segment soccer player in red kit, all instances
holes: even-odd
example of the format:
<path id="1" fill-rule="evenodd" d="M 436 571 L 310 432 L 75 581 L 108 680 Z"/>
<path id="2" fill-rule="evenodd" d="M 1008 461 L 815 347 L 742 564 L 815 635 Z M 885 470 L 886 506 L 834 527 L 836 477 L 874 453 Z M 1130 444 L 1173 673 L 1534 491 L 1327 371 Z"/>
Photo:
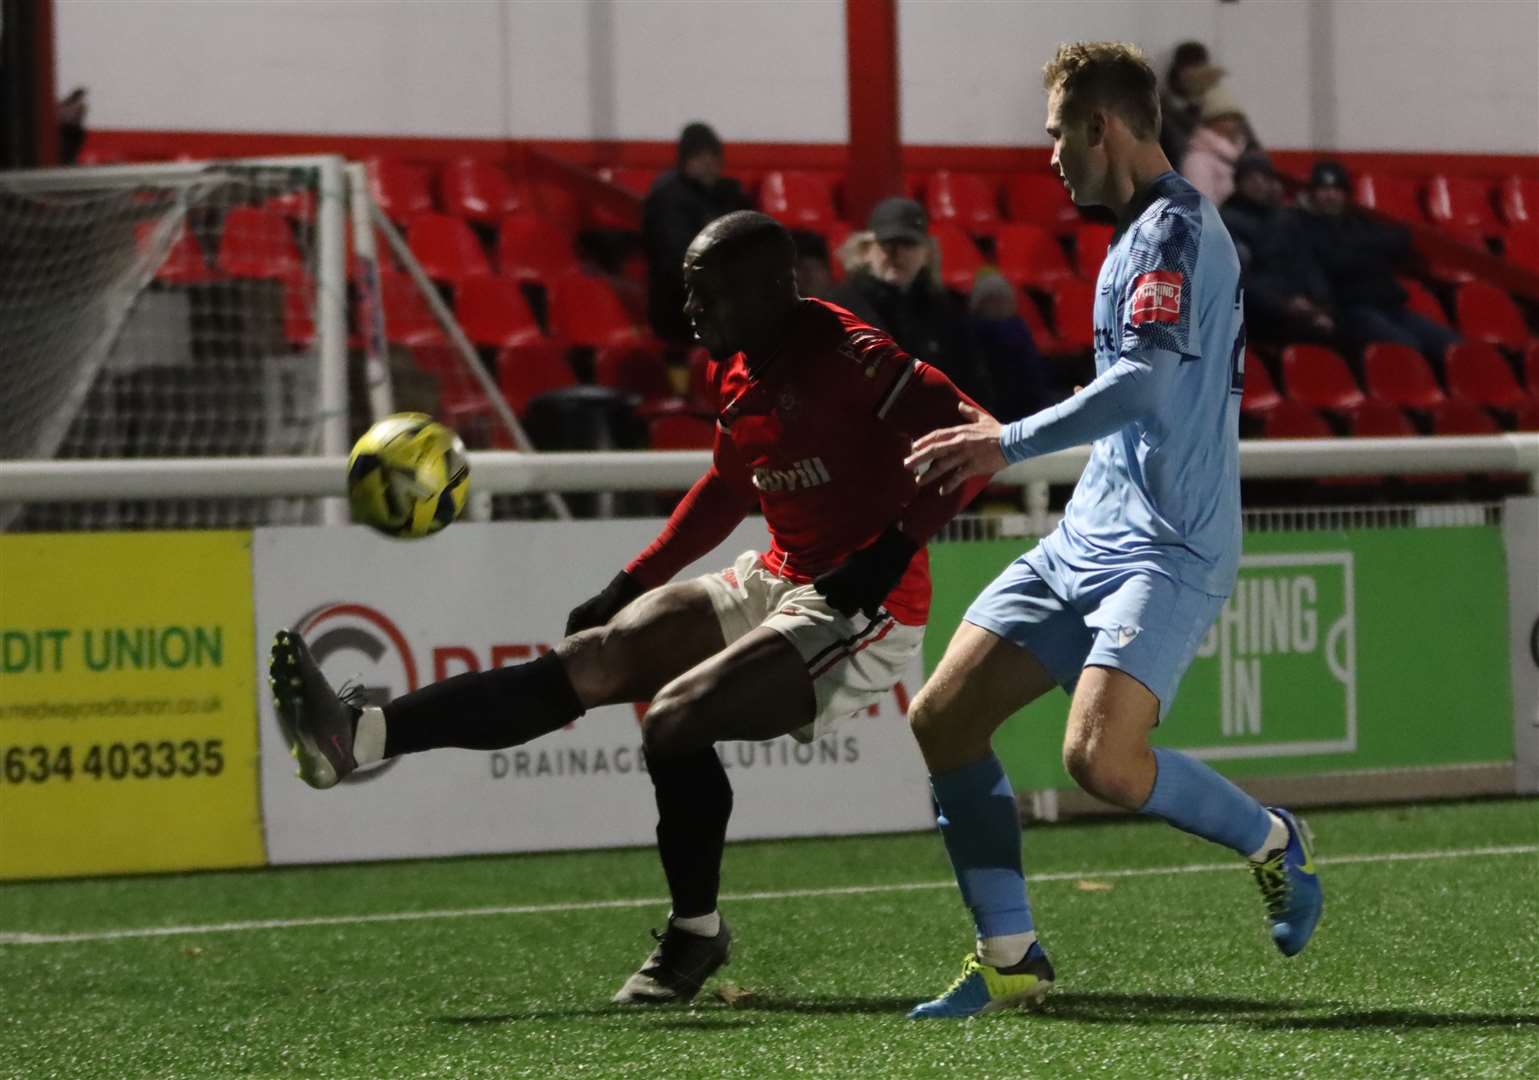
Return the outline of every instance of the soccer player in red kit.
<path id="1" fill-rule="evenodd" d="M 673 907 L 657 947 L 614 997 L 620 1003 L 687 1001 L 728 957 L 732 935 L 717 910 L 720 867 L 733 792 L 714 745 L 723 740 L 812 739 L 889 691 L 920 646 L 931 594 L 925 543 L 983 484 L 919 488 L 903 464 L 912 439 L 978 412 L 947 378 L 841 308 L 798 295 L 792 238 L 772 217 L 741 211 L 718 219 L 699 233 L 685 255 L 686 311 L 701 342 L 718 362 L 719 415 L 712 466 L 683 498 L 660 535 L 603 590 L 570 613 L 566 636 L 551 652 L 527 664 L 455 676 L 379 706 L 360 708 L 331 691 L 298 633 L 279 631 L 272 650 L 271 676 L 279 716 L 306 782 L 324 789 L 362 764 L 436 747 L 507 748 L 559 729 L 597 705 L 652 701 L 642 723 L 643 746 L 660 813 L 656 837 Z M 678 570 L 714 549 L 755 506 L 762 509 L 772 540 L 768 552 L 744 552 L 728 570 L 668 585 Z"/>

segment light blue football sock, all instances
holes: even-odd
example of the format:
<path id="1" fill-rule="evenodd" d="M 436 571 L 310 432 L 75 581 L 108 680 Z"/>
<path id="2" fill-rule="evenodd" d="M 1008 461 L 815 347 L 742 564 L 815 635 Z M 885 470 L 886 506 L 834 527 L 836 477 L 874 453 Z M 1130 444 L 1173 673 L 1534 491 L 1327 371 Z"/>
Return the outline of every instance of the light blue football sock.
<path id="1" fill-rule="evenodd" d="M 1180 829 L 1249 856 L 1266 842 L 1272 823 L 1271 817 L 1263 805 L 1201 761 L 1175 750 L 1161 747 L 1153 749 L 1158 769 L 1154 786 L 1140 813 L 1160 818 Z"/>
<path id="2" fill-rule="evenodd" d="M 940 812 L 938 822 L 964 902 L 973 914 L 979 940 L 1029 932 L 1034 929 L 1022 866 L 1020 819 L 1013 791 L 999 759 L 991 753 L 984 760 L 930 778 Z"/>

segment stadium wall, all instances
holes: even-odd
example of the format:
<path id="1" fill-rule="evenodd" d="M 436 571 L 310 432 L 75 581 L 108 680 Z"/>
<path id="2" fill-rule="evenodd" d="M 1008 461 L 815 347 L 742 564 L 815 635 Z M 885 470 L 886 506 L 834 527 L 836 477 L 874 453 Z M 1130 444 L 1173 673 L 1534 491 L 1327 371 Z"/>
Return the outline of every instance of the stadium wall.
<path id="1" fill-rule="evenodd" d="M 706 116 L 734 143 L 838 145 L 847 139 L 843 0 L 743 0 L 715 5 L 682 1 L 418 4 L 329 0 L 190 4 L 153 0 L 57 0 L 58 85 L 91 87 L 91 127 L 111 131 L 273 133 L 618 143 L 668 141 L 686 119 Z M 1230 70 L 1232 87 L 1269 146 L 1366 151 L 1521 154 L 1539 153 L 1539 6 L 1502 0 L 1390 3 L 1182 0 L 1145 0 L 1137 5 L 1051 0 L 1020 4 L 903 0 L 899 7 L 904 142 L 949 147 L 1042 146 L 1038 73 L 1056 41 L 1108 36 L 1140 41 L 1161 65 L 1180 39 L 1204 39 Z"/>

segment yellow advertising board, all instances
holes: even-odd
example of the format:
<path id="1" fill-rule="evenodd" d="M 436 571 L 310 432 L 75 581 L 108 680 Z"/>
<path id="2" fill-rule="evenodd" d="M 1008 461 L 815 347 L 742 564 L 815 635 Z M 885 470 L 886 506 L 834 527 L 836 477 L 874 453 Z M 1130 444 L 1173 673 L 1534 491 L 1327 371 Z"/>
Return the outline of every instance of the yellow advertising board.
<path id="1" fill-rule="evenodd" d="M 0 878 L 26 878 L 260 865 L 265 860 L 259 815 L 250 532 L 0 535 Z"/>

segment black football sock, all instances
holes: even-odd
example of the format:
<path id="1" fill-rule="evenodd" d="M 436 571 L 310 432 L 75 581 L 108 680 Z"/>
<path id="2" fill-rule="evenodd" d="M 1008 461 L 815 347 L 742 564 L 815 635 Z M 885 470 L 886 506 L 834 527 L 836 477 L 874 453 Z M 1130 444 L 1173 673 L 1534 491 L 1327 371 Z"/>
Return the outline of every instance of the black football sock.
<path id="1" fill-rule="evenodd" d="M 648 762 L 649 774 L 653 782 L 659 815 L 656 833 L 659 854 L 668 883 L 674 917 L 691 918 L 710 914 L 716 910 L 725 835 L 733 804 L 731 784 L 713 747 L 684 756 Z"/>
<path id="2" fill-rule="evenodd" d="M 386 726 L 385 757 L 442 747 L 490 750 L 518 745 L 565 726 L 585 712 L 559 657 L 553 651 L 525 664 L 455 676 L 399 697 L 383 707 Z"/>

